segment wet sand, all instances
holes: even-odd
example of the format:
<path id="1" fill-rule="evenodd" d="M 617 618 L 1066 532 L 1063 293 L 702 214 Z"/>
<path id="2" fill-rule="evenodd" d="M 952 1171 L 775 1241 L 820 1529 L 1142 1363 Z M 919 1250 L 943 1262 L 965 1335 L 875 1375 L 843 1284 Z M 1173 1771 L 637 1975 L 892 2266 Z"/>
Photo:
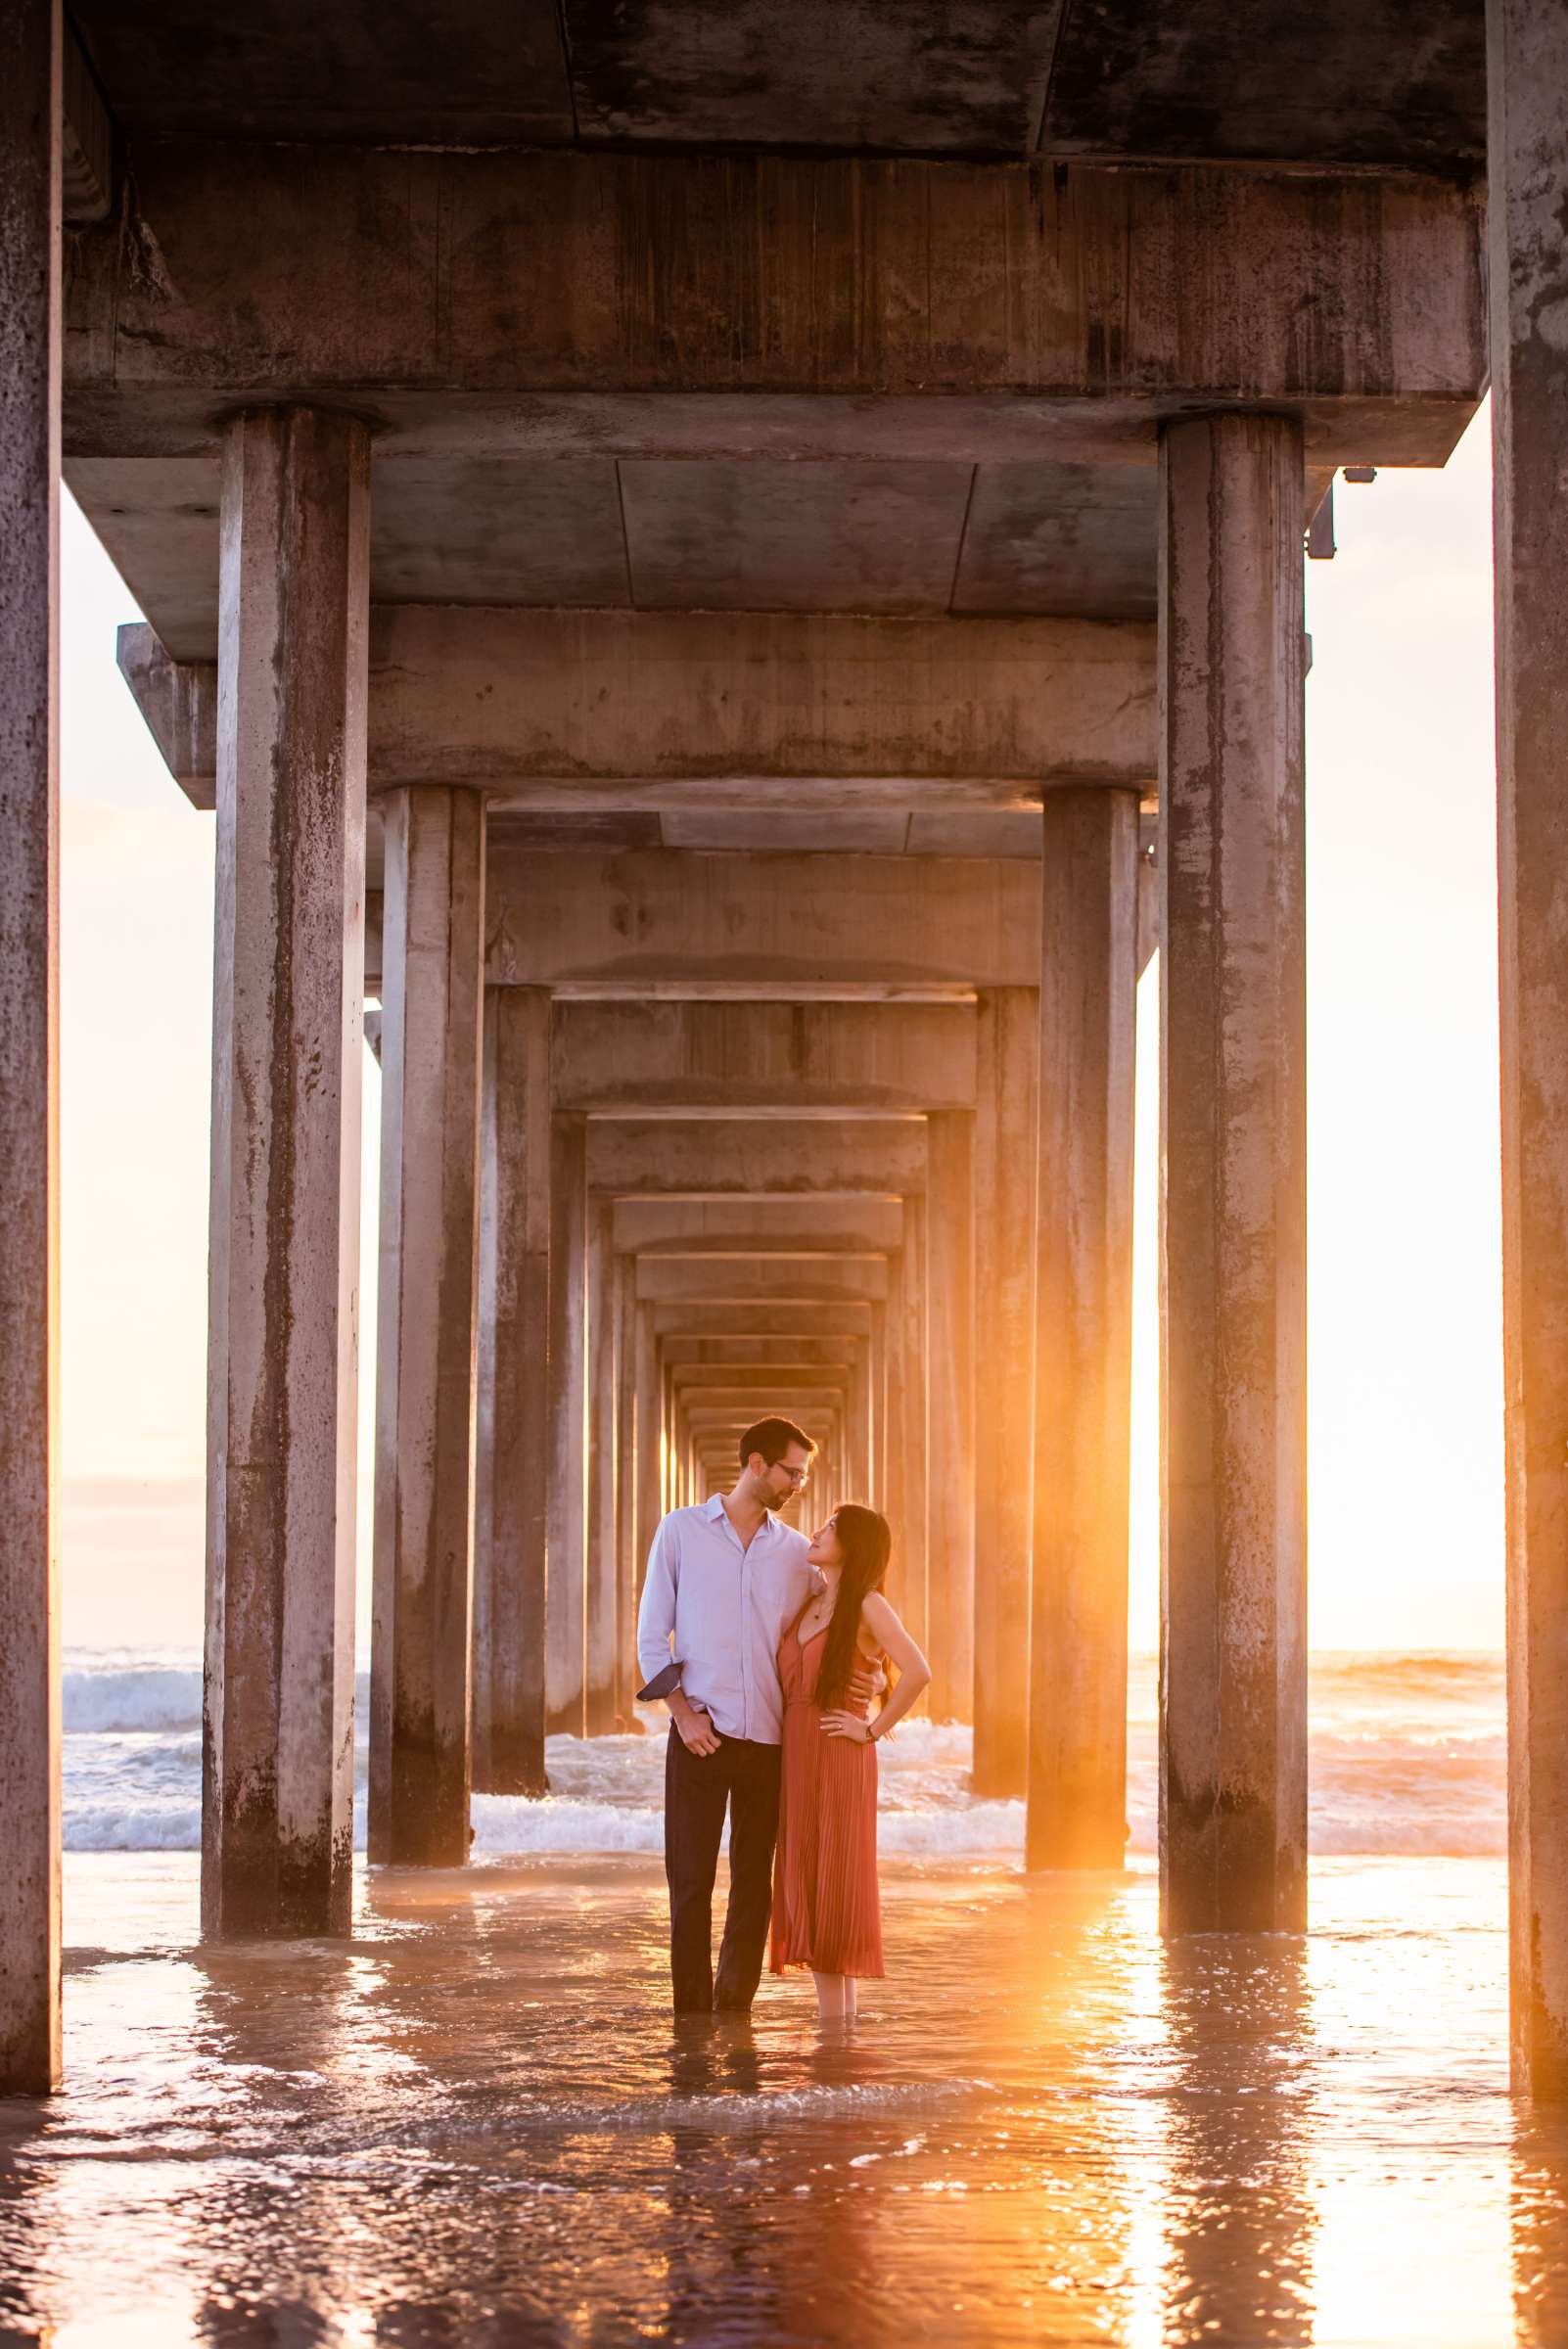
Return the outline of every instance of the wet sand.
<path id="1" fill-rule="evenodd" d="M 88 2344 L 304 2343 L 973 2342 L 1454 2344 L 1568 2343 L 1568 2134 L 1535 2126 L 1507 2096 L 1502 1868 L 1491 1860 L 1325 1860 L 1314 1866 L 1313 1934 L 1159 1946 L 1152 1876 L 1058 1880 L 904 1862 L 884 1874 L 890 1973 L 852 2035 L 821 2033 L 806 1981 L 765 1982 L 753 2021 L 673 2026 L 666 2006 L 663 1878 L 644 1859 L 532 1863 L 434 1878 L 361 1877 L 353 1944 L 200 1949 L 194 1854 L 80 1855 L 68 1862 L 68 2087 L 47 2108 L 0 2103 L 0 2338 Z"/>

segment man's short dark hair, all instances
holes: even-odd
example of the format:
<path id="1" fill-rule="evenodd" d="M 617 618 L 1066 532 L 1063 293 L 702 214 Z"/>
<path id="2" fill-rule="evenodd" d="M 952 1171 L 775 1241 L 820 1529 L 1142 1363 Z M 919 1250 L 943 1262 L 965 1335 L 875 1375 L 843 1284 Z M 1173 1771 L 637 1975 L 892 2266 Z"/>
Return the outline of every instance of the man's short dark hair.
<path id="1" fill-rule="evenodd" d="M 792 1446 L 799 1446 L 809 1455 L 816 1451 L 815 1442 L 795 1423 L 783 1416 L 770 1416 L 756 1423 L 744 1432 L 739 1441 L 739 1464 L 744 1469 L 754 1453 L 761 1453 L 767 1468 L 777 1464 Z"/>

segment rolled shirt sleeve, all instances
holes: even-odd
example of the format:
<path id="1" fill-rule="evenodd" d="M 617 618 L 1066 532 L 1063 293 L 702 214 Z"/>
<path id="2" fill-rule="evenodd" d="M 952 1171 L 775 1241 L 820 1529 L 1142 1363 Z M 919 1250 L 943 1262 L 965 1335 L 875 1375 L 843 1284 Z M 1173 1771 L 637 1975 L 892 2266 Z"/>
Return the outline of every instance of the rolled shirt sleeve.
<path id="1" fill-rule="evenodd" d="M 675 1625 L 678 1555 L 678 1536 L 670 1517 L 664 1518 L 657 1529 L 651 1547 L 638 1616 L 637 1652 L 642 1685 L 653 1679 L 671 1660 L 671 1636 Z"/>

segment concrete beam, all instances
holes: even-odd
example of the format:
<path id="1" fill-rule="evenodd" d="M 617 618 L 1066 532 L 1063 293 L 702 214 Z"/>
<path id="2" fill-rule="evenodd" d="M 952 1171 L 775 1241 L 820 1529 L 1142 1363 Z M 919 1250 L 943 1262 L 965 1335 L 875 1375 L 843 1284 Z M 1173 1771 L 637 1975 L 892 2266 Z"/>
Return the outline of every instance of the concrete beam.
<path id="1" fill-rule="evenodd" d="M 372 791 L 423 780 L 484 786 L 498 809 L 842 809 L 844 780 L 856 781 L 856 807 L 1029 807 L 1052 782 L 1153 783 L 1156 764 L 1153 628 L 1041 618 L 904 619 L 839 614 L 576 611 L 390 605 L 372 609 L 368 774 Z M 173 774 L 197 806 L 210 806 L 215 757 L 215 666 L 172 659 L 145 622 L 119 628 L 119 667 Z"/>
<path id="2" fill-rule="evenodd" d="M 689 1123 L 590 1119 L 586 1129 L 589 1189 L 622 1197 L 679 1196 L 690 1200 L 797 1195 L 910 1196 L 924 1192 L 926 1177 L 926 1130 L 923 1119 L 912 1117 L 898 1120 L 758 1124 L 748 1119 Z"/>
<path id="3" fill-rule="evenodd" d="M 607 855 L 579 852 L 540 853 L 497 846 L 491 856 L 490 978 L 499 984 L 613 983 L 634 995 L 652 980 L 675 980 L 694 996 L 705 982 L 731 989 L 766 982 L 778 987 L 820 986 L 825 980 L 857 987 L 1038 985 L 1039 868 L 1029 860 L 814 854 L 780 860 L 765 853 L 688 854 L 661 850 Z"/>
<path id="4" fill-rule="evenodd" d="M 639 1302 L 735 1303 L 749 1309 L 756 1300 L 771 1300 L 781 1292 L 791 1300 L 831 1305 L 844 1298 L 859 1302 L 886 1297 L 886 1258 L 873 1256 L 805 1257 L 776 1252 L 768 1256 L 681 1258 L 641 1256 L 638 1260 L 636 1291 Z"/>
<path id="5" fill-rule="evenodd" d="M 695 453 L 1038 456 L 1042 446 L 1147 448 L 1156 419 L 1195 408 L 1287 404 L 1323 462 L 1441 463 L 1473 408 L 1485 371 L 1478 203 L 1436 177 L 1321 174 L 1184 165 L 1145 168 L 576 152 L 440 153 L 185 140 L 142 143 L 137 155 L 138 239 L 110 223 L 79 238 L 67 293 L 67 453 L 191 456 L 216 446 L 216 416 L 232 401 L 343 400 L 376 417 L 381 451 Z"/>
<path id="6" fill-rule="evenodd" d="M 166 652 L 155 630 L 146 622 L 121 623 L 116 632 L 116 664 L 170 773 L 196 808 L 210 811 L 216 805 L 217 664 L 176 661 Z"/>
<path id="7" fill-rule="evenodd" d="M 731 1304 L 704 1300 L 699 1297 L 667 1300 L 646 1308 L 651 1334 L 658 1341 L 711 1337 L 780 1338 L 804 1336 L 839 1342 L 846 1338 L 870 1337 L 872 1325 L 870 1305 L 848 1297 L 807 1300 L 785 1294 L 745 1300 L 743 1314 Z"/>
<path id="8" fill-rule="evenodd" d="M 552 1058 L 553 1096 L 557 1107 L 596 1113 L 718 1110 L 735 1119 L 760 1109 L 871 1111 L 972 1107 L 975 1099 L 976 1019 L 973 1003 L 589 1002 L 566 1001 L 557 1006 Z"/>
<path id="9" fill-rule="evenodd" d="M 792 1336 L 752 1337 L 744 1334 L 726 1337 L 695 1337 L 676 1334 L 663 1341 L 663 1357 L 672 1372 L 687 1368 L 724 1366 L 767 1372 L 774 1369 L 830 1367 L 844 1370 L 850 1366 L 851 1351 L 844 1340 Z"/>
<path id="10" fill-rule="evenodd" d="M 114 207 L 115 192 L 114 124 L 96 79 L 70 23 L 64 27 L 61 142 L 61 178 L 64 220 L 73 228 L 107 220 Z"/>
<path id="11" fill-rule="evenodd" d="M 890 1253 L 903 1244 L 902 1209 L 898 1201 L 875 1200 L 850 1203 L 807 1197 L 760 1205 L 750 1201 L 691 1202 L 657 1200 L 621 1200 L 613 1206 L 614 1246 L 622 1252 L 639 1254 L 707 1247 L 750 1253 L 778 1247 Z"/>
<path id="12" fill-rule="evenodd" d="M 0 1841 L 8 1885 L 0 1911 L 0 2097 L 49 2093 L 61 2080 L 61 1709 L 59 1652 L 59 604 L 60 161 L 61 13 L 58 0 L 21 0 L 0 15 L 0 535 L 6 548 L 0 570 L 0 1226 L 5 1232 L 5 1276 L 0 1286 Z"/>
<path id="13" fill-rule="evenodd" d="M 940 620 L 777 613 L 472 610 L 449 606 L 387 606 L 373 616 L 371 681 L 371 784 L 424 776 L 483 782 L 505 807 L 575 807 L 593 804 L 583 787 L 614 778 L 608 805 L 718 807 L 799 806 L 801 782 L 886 784 L 878 803 L 1027 806 L 1049 781 L 1153 781 L 1156 765 L 1153 628 L 1040 618 Z"/>

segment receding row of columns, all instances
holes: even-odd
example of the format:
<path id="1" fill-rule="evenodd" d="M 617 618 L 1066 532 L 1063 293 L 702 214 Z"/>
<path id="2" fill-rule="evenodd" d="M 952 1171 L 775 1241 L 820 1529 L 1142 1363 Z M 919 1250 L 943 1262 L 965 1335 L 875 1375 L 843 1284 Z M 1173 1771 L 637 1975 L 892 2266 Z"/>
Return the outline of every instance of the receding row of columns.
<path id="1" fill-rule="evenodd" d="M 548 1005 L 535 990 L 484 990 L 484 806 L 478 790 L 416 785 L 385 801 L 383 1201 L 370 1813 L 373 1859 L 453 1865 L 464 1858 L 474 1735 L 484 1783 L 537 1785 L 545 1730 L 604 1730 L 622 1717 L 634 1562 L 654 1510 L 708 1485 L 735 1429 L 733 1399 L 684 1402 L 663 1363 L 657 1417 L 646 1403 L 637 1320 L 650 1267 L 678 1295 L 681 1256 L 617 1249 L 613 1204 L 589 1190 L 587 1116 L 548 1105 Z M 351 1370 L 352 981 L 362 901 L 365 436 L 349 419 L 292 414 L 239 419 L 225 472 L 214 1288 L 209 1927 L 340 1916 L 345 1896 L 343 1720 Z M 1165 1274 L 1168 1456 L 1162 1831 L 1172 1924 L 1301 1921 L 1304 1879 L 1303 1410 L 1300 432 L 1288 419 L 1197 419 L 1165 434 Z M 855 1263 L 746 1247 L 717 1289 L 739 1333 L 779 1288 L 875 1298 L 881 1328 L 822 1427 L 828 1493 L 908 1501 L 881 1489 L 873 1387 L 908 1386 L 917 1353 L 924 1386 L 924 1639 L 936 1665 L 933 1711 L 980 1721 L 977 1782 L 1029 1793 L 1029 1856 L 1038 1865 L 1109 1865 L 1122 1855 L 1134 1000 L 1138 894 L 1136 799 L 1115 788 L 1052 791 L 1044 801 L 1040 987 L 987 994 L 979 1112 L 927 1111 L 919 1346 L 901 1294 L 856 1286 Z M 327 518 L 301 562 L 300 517 Z M 302 616 L 307 639 L 293 656 L 281 631 Z M 294 661 L 301 687 L 270 706 Z M 315 1437 L 292 1432 L 301 1397 Z"/>
<path id="2" fill-rule="evenodd" d="M 220 656 L 204 1921 L 215 1933 L 343 1930 L 347 1922 L 369 435 L 352 417 L 271 410 L 224 433 Z M 1305 1922 L 1302 426 L 1288 415 L 1201 416 L 1161 432 L 1163 1914 L 1171 1931 Z M 597 1309 L 582 1123 L 553 1118 L 541 1078 L 548 1004 L 483 990 L 484 811 L 476 793 L 412 788 L 389 808 L 372 1851 L 454 1861 L 464 1850 L 472 1723 L 490 1775 L 536 1772 L 540 1668 L 607 1684 L 601 1640 L 625 1644 L 604 1553 L 713 1470 L 688 1412 L 689 1442 L 674 1466 L 656 1319 L 621 1272 Z M 890 1509 L 925 1512 L 925 1621 L 917 1625 L 950 1692 L 979 1670 L 1016 1687 L 979 1767 L 1017 1769 L 1016 1621 L 1022 1488 L 1031 1533 L 1030 1851 L 1036 1859 L 1111 1859 L 1121 1718 L 1097 1660 L 1125 1647 L 1127 1254 L 1134 909 L 1131 807 L 1115 791 L 1048 801 L 1031 1280 L 1012 1279 L 1000 1232 L 1025 1212 L 1008 1179 L 1023 1107 L 1006 1076 L 1010 1008 L 991 1006 L 987 1083 L 1007 1114 L 977 1129 L 946 1109 L 926 1123 L 934 1189 L 972 1203 L 964 1218 L 926 1211 L 920 1246 L 882 1291 L 886 1430 L 872 1402 L 828 1422 L 835 1480 L 880 1458 Z M 1514 2038 L 1522 2081 L 1568 2095 L 1568 1059 L 1561 791 L 1556 785 L 1568 693 L 1563 501 L 1557 496 L 1567 363 L 1554 320 L 1562 155 L 1568 148 L 1568 28 L 1525 0 L 1491 8 L 1493 344 L 1498 494 Z M 55 1532 L 60 10 L 23 0 L 0 33 L 0 1823 L 13 1886 L 0 1923 L 0 2086 L 45 2089 L 59 2075 L 59 1664 Z M 978 1512 L 946 1479 L 916 1502 L 893 1428 L 938 1426 L 985 1464 Z M 585 1398 L 632 1459 L 629 1491 L 595 1483 Z M 485 1168 L 521 1166 L 523 1203 L 485 1205 Z M 597 1567 L 577 1571 L 573 1521 L 593 1523 Z"/>

